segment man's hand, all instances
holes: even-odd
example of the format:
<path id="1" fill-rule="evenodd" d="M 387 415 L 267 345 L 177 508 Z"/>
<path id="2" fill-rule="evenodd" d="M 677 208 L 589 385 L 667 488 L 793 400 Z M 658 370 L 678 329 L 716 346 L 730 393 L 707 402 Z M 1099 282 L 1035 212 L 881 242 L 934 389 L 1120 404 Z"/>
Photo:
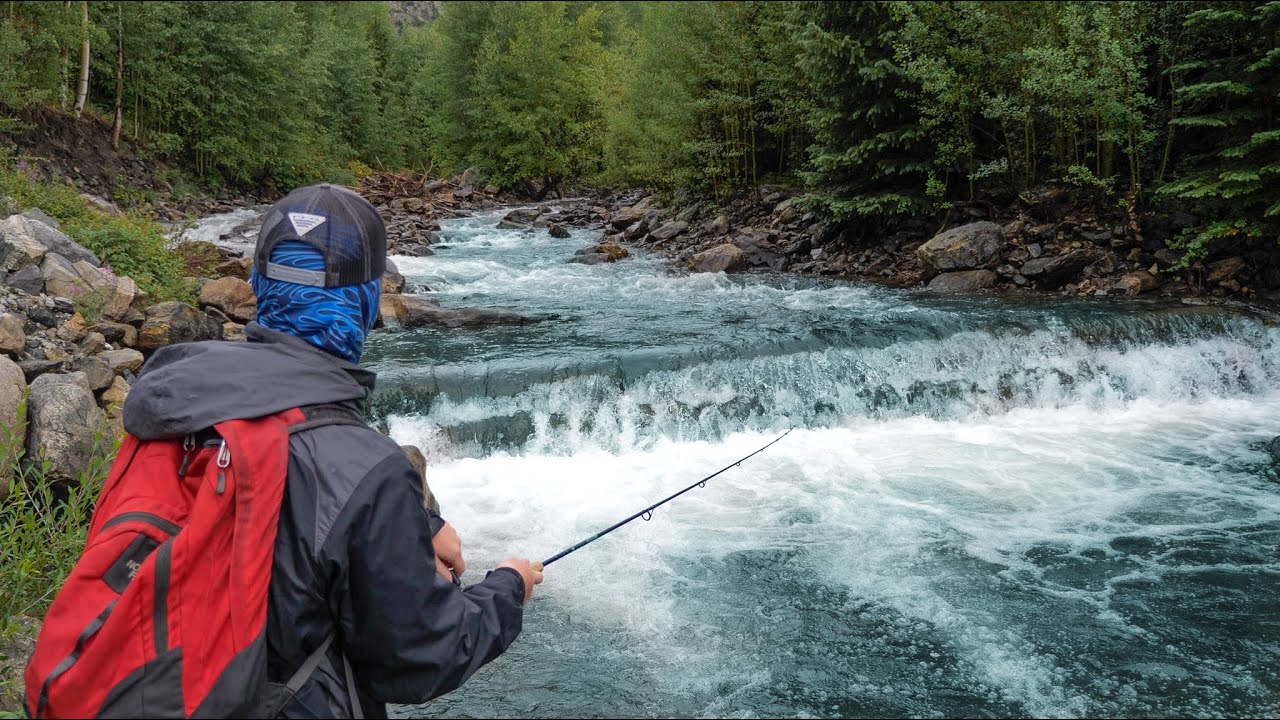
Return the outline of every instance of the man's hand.
<path id="1" fill-rule="evenodd" d="M 451 524 L 446 521 L 443 527 L 432 537 L 432 543 L 435 554 L 437 573 L 443 578 L 451 583 L 455 583 L 455 576 L 461 576 L 465 570 L 460 538 Z"/>
<path id="2" fill-rule="evenodd" d="M 543 574 L 540 568 L 534 569 L 529 559 L 509 558 L 498 565 L 499 568 L 505 567 L 513 569 L 522 577 L 524 584 L 524 598 L 523 602 L 527 604 L 533 593 L 533 587 L 543 581 Z"/>

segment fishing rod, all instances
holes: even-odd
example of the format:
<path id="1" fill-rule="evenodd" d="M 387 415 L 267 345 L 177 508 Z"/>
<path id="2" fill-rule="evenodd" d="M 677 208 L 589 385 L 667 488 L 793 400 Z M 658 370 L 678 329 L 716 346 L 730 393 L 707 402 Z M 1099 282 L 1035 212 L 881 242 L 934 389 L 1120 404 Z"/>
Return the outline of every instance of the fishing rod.
<path id="1" fill-rule="evenodd" d="M 651 518 L 653 510 L 683 494 L 697 487 L 704 487 L 708 481 L 762 452 L 788 435 L 792 429 L 788 430 L 769 443 L 746 456 L 685 488 L 591 536 L 572 546 L 567 548 L 539 563 L 534 563 L 532 567 L 536 571 L 541 571 L 552 563 L 597 540 L 636 519 L 642 517 L 647 521 Z"/>

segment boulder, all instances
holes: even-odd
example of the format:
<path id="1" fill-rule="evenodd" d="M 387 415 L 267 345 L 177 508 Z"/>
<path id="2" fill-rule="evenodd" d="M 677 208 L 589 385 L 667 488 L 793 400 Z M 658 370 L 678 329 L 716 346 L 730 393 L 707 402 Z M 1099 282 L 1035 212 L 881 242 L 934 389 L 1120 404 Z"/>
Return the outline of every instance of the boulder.
<path id="1" fill-rule="evenodd" d="M 936 276 L 929 282 L 927 289 L 934 292 L 949 293 L 971 292 L 982 289 L 993 287 L 999 277 L 994 272 L 984 269 L 975 270 L 948 272 Z"/>
<path id="2" fill-rule="evenodd" d="M 143 366 L 145 358 L 141 352 L 131 349 L 119 349 L 103 352 L 98 356 L 107 361 L 114 373 L 119 374 L 126 372 L 136 372 Z"/>
<path id="3" fill-rule="evenodd" d="M 1043 257 L 1030 260 L 1023 265 L 1020 272 L 1023 276 L 1035 280 L 1039 288 L 1051 290 L 1059 288 L 1075 279 L 1094 259 L 1093 255 L 1080 249 L 1061 256 Z"/>
<path id="4" fill-rule="evenodd" d="M 104 406 L 121 408 L 125 401 L 130 390 L 130 385 L 121 377 L 116 376 L 113 380 L 110 386 L 101 394 L 101 401 Z"/>
<path id="5" fill-rule="evenodd" d="M 44 258 L 48 249 L 31 235 L 28 226 L 29 220 L 23 216 L 15 215 L 0 223 L 0 270 L 12 272 L 30 266 L 38 266 Z"/>
<path id="6" fill-rule="evenodd" d="M 44 224 L 56 230 L 60 230 L 60 222 L 56 219 L 46 213 L 39 207 L 29 209 L 25 212 L 21 213 L 22 217 Z"/>
<path id="7" fill-rule="evenodd" d="M 220 310 L 233 320 L 243 323 L 253 320 L 256 315 L 256 298 L 252 288 L 248 282 L 234 277 L 223 277 L 207 283 L 201 288 L 198 302 L 202 307 L 211 306 Z"/>
<path id="8" fill-rule="evenodd" d="M 403 292 L 407 284 L 405 277 L 399 271 L 397 266 L 388 258 L 384 273 L 381 279 L 381 286 L 383 294 L 397 294 Z"/>
<path id="9" fill-rule="evenodd" d="M 46 459 L 49 463 L 51 477 L 64 482 L 77 481 L 83 475 L 95 453 L 103 449 L 98 445 L 105 439 L 106 417 L 96 403 L 84 372 L 75 372 L 67 374 L 43 374 L 31 383 L 28 403 L 29 413 L 29 427 L 26 444 L 27 458 L 34 462 Z"/>
<path id="10" fill-rule="evenodd" d="M 64 364 L 63 360 L 29 358 L 18 362 L 18 365 L 23 372 L 26 379 L 29 383 L 38 377 L 48 373 L 62 371 Z"/>
<path id="11" fill-rule="evenodd" d="M 703 231 L 708 235 L 715 237 L 723 236 L 729 232 L 731 227 L 730 221 L 727 215 L 721 214 L 714 219 L 706 222 L 702 227 Z"/>
<path id="12" fill-rule="evenodd" d="M 1114 291 L 1123 291 L 1132 297 L 1158 288 L 1160 284 L 1159 278 L 1144 270 L 1129 273 L 1120 278 L 1110 289 Z"/>
<path id="13" fill-rule="evenodd" d="M 107 360 L 99 356 L 80 356 L 71 361 L 67 366 L 70 371 L 84 373 L 89 388 L 94 391 L 102 390 L 110 386 L 116 377 L 114 370 Z"/>
<path id="14" fill-rule="evenodd" d="M 218 264 L 215 268 L 215 272 L 218 277 L 233 277 L 248 281 L 250 277 L 253 266 L 253 259 L 248 257 L 228 259 Z"/>
<path id="15" fill-rule="evenodd" d="M 4 501 L 8 494 L 10 481 L 13 475 L 14 463 L 25 439 L 25 429 L 20 424 L 19 410 L 28 386 L 23 371 L 19 366 L 7 357 L 0 355 L 0 502 Z"/>
<path id="16" fill-rule="evenodd" d="M 43 292 L 45 281 L 43 274 L 38 265 L 29 265 L 9 274 L 5 282 L 9 287 L 20 290 L 29 295 L 38 296 Z"/>
<path id="17" fill-rule="evenodd" d="M 227 341 L 241 342 L 248 340 L 244 332 L 245 325 L 230 321 L 222 322 L 223 334 L 223 339 Z"/>
<path id="18" fill-rule="evenodd" d="M 57 330 L 56 334 L 59 339 L 69 342 L 74 343 L 78 342 L 85 337 L 88 331 L 88 325 L 82 315 L 77 311 Z"/>
<path id="19" fill-rule="evenodd" d="M 688 223 L 684 221 L 669 221 L 651 233 L 651 237 L 656 241 L 663 242 L 667 241 L 683 233 L 688 227 Z"/>
<path id="20" fill-rule="evenodd" d="M 153 350 L 176 343 L 206 340 L 217 340 L 222 338 L 223 328 L 218 321 L 188 304 L 176 301 L 167 301 L 150 307 L 145 312 L 146 318 L 139 332 L 138 347 L 144 350 Z"/>
<path id="21" fill-rule="evenodd" d="M 116 322 L 102 321 L 92 326 L 93 330 L 103 335 L 105 341 L 117 346 L 131 347 L 136 345 L 138 337 L 137 329 L 130 325 Z"/>
<path id="22" fill-rule="evenodd" d="M 629 256 L 629 251 L 613 242 L 602 242 L 595 245 L 577 251 L 572 261 L 584 264 L 592 264 L 611 263 Z"/>
<path id="23" fill-rule="evenodd" d="M 421 479 L 424 499 L 424 509 L 440 514 L 440 506 L 437 499 L 431 491 L 426 478 L 426 458 L 418 447 L 411 445 L 401 445 L 402 449 L 410 463 L 419 474 Z"/>
<path id="24" fill-rule="evenodd" d="M 45 291 L 49 294 L 61 297 L 73 298 L 91 288 L 89 283 L 82 277 L 73 263 L 60 255 L 55 253 L 48 253 L 44 258 L 41 266 L 41 270 L 45 278 Z"/>
<path id="25" fill-rule="evenodd" d="M 94 267 L 100 265 L 97 255 L 58 230 L 56 225 L 52 226 L 44 222 L 26 218 L 26 231 L 49 252 L 57 253 L 73 262 L 83 261 Z"/>
<path id="26" fill-rule="evenodd" d="M 518 223 L 524 225 L 531 223 L 541 214 L 538 208 L 518 208 L 507 213 L 503 218 L 504 221 L 511 223 Z"/>
<path id="27" fill-rule="evenodd" d="M 548 234 L 554 238 L 563 239 L 570 237 L 570 232 L 560 224 L 552 223 L 548 228 Z"/>
<path id="28" fill-rule="evenodd" d="M 610 220 L 610 225 L 616 230 L 621 231 L 642 219 L 645 215 L 648 208 L 636 206 L 635 207 L 623 208 L 616 212 Z"/>
<path id="29" fill-rule="evenodd" d="M 24 329 L 24 323 L 21 317 L 10 313 L 2 313 L 0 317 L 0 353 L 6 354 L 18 359 L 26 352 L 26 335 Z"/>
<path id="30" fill-rule="evenodd" d="M 106 349 L 106 341 L 105 336 L 98 332 L 90 330 L 78 344 L 81 352 L 90 355 L 96 355 Z"/>
<path id="31" fill-rule="evenodd" d="M 745 270 L 748 266 L 748 258 L 742 250 L 732 243 L 724 243 L 693 255 L 689 264 L 690 269 L 695 272 L 732 272 Z"/>
<path id="32" fill-rule="evenodd" d="M 1246 264 L 1244 259 L 1240 257 L 1231 257 L 1215 262 L 1209 266 L 1206 278 L 1210 283 L 1222 283 L 1235 278 L 1241 274 L 1246 268 Z"/>
<path id="33" fill-rule="evenodd" d="M 110 321 L 120 321 L 127 315 L 134 302 L 141 293 L 134 280 L 126 276 L 107 275 L 103 279 L 105 284 L 99 292 L 104 294 L 105 300 L 100 309 L 101 316 Z"/>
<path id="34" fill-rule="evenodd" d="M 537 322 L 537 320 L 510 313 L 475 309 L 460 309 L 444 308 L 432 301 L 414 295 L 393 295 L 383 297 L 380 307 L 383 322 L 389 324 L 394 323 L 406 327 L 435 326 L 451 328 L 479 328 L 500 325 L 519 325 Z"/>
<path id="35" fill-rule="evenodd" d="M 936 235 L 917 249 L 917 257 L 926 271 L 930 274 L 954 271 L 988 268 L 998 264 L 1000 251 L 1004 243 L 1003 229 L 994 222 L 983 221 L 963 225 Z"/>

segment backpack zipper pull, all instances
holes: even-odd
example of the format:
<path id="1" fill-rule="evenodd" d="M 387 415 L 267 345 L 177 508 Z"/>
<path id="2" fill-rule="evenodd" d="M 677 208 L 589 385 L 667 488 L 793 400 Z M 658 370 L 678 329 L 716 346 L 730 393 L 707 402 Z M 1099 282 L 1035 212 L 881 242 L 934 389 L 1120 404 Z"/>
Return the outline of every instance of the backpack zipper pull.
<path id="1" fill-rule="evenodd" d="M 231 455 L 225 439 L 220 444 L 216 460 L 216 464 L 219 469 L 216 491 L 219 495 L 225 493 L 226 479 L 225 470 L 229 467 L 231 460 Z"/>
<path id="2" fill-rule="evenodd" d="M 194 434 L 189 434 L 183 438 L 182 445 L 184 452 L 182 460 L 178 469 L 178 477 L 185 477 L 188 469 L 192 454 L 196 446 Z"/>

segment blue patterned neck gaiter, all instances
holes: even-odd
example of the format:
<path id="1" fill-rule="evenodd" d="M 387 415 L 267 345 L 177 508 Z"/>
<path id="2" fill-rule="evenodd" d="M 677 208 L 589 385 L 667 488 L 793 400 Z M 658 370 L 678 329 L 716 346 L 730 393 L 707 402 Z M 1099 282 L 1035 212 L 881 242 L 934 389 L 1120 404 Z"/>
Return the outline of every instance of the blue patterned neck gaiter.
<path id="1" fill-rule="evenodd" d="M 262 326 L 300 338 L 321 349 L 354 363 L 359 363 L 366 337 L 377 320 L 381 293 L 381 280 L 377 279 L 362 284 L 328 288 L 312 287 L 261 277 L 254 271 L 251 276 L 251 284 L 257 299 L 257 322 Z M 302 241 L 285 241 L 276 246 L 271 253 L 271 262 L 286 266 L 310 270 L 325 270 L 324 260 L 319 250 Z"/>

